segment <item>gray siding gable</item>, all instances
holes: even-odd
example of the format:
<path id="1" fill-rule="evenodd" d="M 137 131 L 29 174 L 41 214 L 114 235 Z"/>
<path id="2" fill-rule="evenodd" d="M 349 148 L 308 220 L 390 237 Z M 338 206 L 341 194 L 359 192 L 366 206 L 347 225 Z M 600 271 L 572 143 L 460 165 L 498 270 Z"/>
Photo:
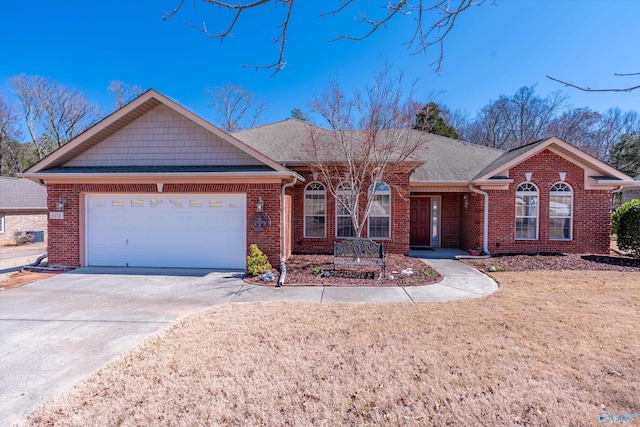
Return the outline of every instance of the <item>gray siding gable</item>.
<path id="1" fill-rule="evenodd" d="M 175 166 L 234 166 L 263 165 L 260 161 L 230 144 L 203 127 L 165 105 L 160 104 L 131 123 L 114 133 L 83 153 L 66 163 L 64 167 Z"/>

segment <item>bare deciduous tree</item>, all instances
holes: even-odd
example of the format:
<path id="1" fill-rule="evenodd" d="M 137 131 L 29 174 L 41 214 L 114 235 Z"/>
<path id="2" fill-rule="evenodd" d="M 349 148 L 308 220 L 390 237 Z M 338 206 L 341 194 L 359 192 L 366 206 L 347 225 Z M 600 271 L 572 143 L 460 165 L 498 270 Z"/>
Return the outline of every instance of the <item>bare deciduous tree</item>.
<path id="1" fill-rule="evenodd" d="M 222 129 L 230 133 L 236 132 L 242 129 L 257 125 L 260 116 L 267 104 L 250 90 L 246 89 L 241 85 L 235 85 L 228 83 L 223 86 L 212 89 L 206 89 L 205 94 L 210 97 L 209 106 L 214 109 L 216 117 L 216 124 Z"/>
<path id="2" fill-rule="evenodd" d="M 611 109 L 604 113 L 600 113 L 587 108 L 576 108 L 564 107 L 567 96 L 557 92 L 544 99 L 534 94 L 534 87 L 523 87 L 512 97 L 501 96 L 497 101 L 491 102 L 481 109 L 474 119 L 462 120 L 455 128 L 461 131 L 465 140 L 481 145 L 507 150 L 550 136 L 557 136 L 603 161 L 608 162 L 612 148 L 624 134 L 640 133 L 640 114 L 634 110 L 624 112 L 617 108 Z"/>
<path id="3" fill-rule="evenodd" d="M 38 158 L 41 159 L 54 150 L 60 147 L 77 135 L 96 122 L 100 116 L 99 110 L 95 105 L 88 102 L 83 94 L 63 86 L 56 82 L 39 76 L 29 76 L 22 74 L 11 79 L 12 90 L 18 99 L 22 110 L 22 115 L 31 140 L 35 148 Z"/>
<path id="4" fill-rule="evenodd" d="M 143 93 L 144 91 L 141 86 L 135 85 L 127 84 L 121 81 L 113 80 L 109 81 L 109 85 L 107 89 L 110 92 L 114 95 L 114 103 L 113 107 L 115 111 L 120 108 L 129 102 Z"/>
<path id="5" fill-rule="evenodd" d="M 6 103 L 4 97 L 0 93 L 0 176 L 9 176 L 21 171 L 18 155 L 15 149 L 15 144 L 19 138 L 19 131 L 17 125 L 18 118 L 15 114 L 11 105 Z"/>
<path id="6" fill-rule="evenodd" d="M 545 98 L 541 98 L 535 95 L 535 86 L 521 88 L 511 97 L 503 96 L 483 107 L 470 127 L 467 135 L 471 142 L 495 148 L 508 150 L 521 145 L 532 142 L 545 136 L 546 130 L 557 113 L 564 107 L 567 96 L 559 92 L 555 92 Z"/>
<path id="7" fill-rule="evenodd" d="M 418 150 L 422 149 L 429 137 L 428 133 L 412 130 L 417 104 L 412 101 L 410 95 L 404 96 L 402 88 L 402 75 L 391 76 L 389 67 L 385 67 L 373 79 L 370 86 L 363 92 L 356 92 L 349 97 L 340 88 L 337 82 L 332 81 L 322 94 L 311 101 L 311 110 L 322 117 L 330 129 L 310 126 L 310 140 L 309 149 L 313 159 L 313 168 L 319 175 L 319 179 L 351 219 L 354 237 L 360 237 L 370 212 L 379 202 L 377 195 L 383 183 L 393 187 L 393 174 L 405 167 L 408 171 L 420 164 L 411 156 Z M 398 188 L 399 197 L 407 196 Z M 376 207 L 384 210 L 384 206 Z"/>
<path id="8" fill-rule="evenodd" d="M 327 11 L 319 15 L 324 18 L 347 14 L 350 10 L 354 10 L 354 21 L 365 29 L 360 35 L 335 33 L 333 41 L 340 40 L 363 41 L 378 31 L 386 28 L 391 21 L 399 19 L 412 19 L 413 21 L 409 26 L 405 44 L 412 54 L 422 54 L 434 45 L 440 49 L 437 58 L 432 64 L 439 73 L 444 57 L 444 40 L 454 27 L 459 16 L 473 6 L 480 5 L 487 0 L 380 0 L 361 2 L 357 0 L 334 0 L 326 3 Z M 224 41 L 241 21 L 243 14 L 253 9 L 264 11 L 270 4 L 275 9 L 283 5 L 282 17 L 278 26 L 279 33 L 275 40 L 279 47 L 278 57 L 274 63 L 267 65 L 254 65 L 249 67 L 274 69 L 276 74 L 287 65 L 284 55 L 289 26 L 292 19 L 295 0 L 241 0 L 237 1 L 217 0 L 200 0 L 203 3 L 215 6 L 230 13 L 227 23 L 222 26 L 224 29 L 217 31 L 209 31 L 205 22 L 201 26 L 185 23 L 210 37 Z M 182 8 L 185 0 L 180 0 L 176 8 L 170 12 L 163 12 L 163 19 L 173 18 Z"/>

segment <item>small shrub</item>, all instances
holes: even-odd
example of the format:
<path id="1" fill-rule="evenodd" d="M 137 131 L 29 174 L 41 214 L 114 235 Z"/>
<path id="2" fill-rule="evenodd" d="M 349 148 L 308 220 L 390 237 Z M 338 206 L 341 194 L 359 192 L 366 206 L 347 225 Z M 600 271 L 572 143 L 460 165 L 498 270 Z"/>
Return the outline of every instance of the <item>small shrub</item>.
<path id="1" fill-rule="evenodd" d="M 256 276 L 270 271 L 272 267 L 268 260 L 267 256 L 258 248 L 256 244 L 251 244 L 249 250 L 250 254 L 247 258 L 247 270 L 252 276 Z"/>
<path id="2" fill-rule="evenodd" d="M 324 271 L 321 269 L 316 267 L 312 269 L 312 273 L 314 276 L 317 275 L 321 274 Z"/>
<path id="3" fill-rule="evenodd" d="M 611 234 L 618 234 L 618 230 L 620 221 L 620 217 L 629 209 L 634 206 L 640 206 L 640 199 L 634 199 L 625 203 L 618 208 L 612 213 L 611 218 Z"/>
<path id="4" fill-rule="evenodd" d="M 630 251 L 635 258 L 640 258 L 640 204 L 636 204 L 628 208 L 620 215 L 618 227 L 618 245 L 621 250 Z"/>
<path id="5" fill-rule="evenodd" d="M 20 245 L 33 243 L 34 237 L 34 235 L 30 233 L 27 233 L 23 231 L 17 230 L 14 234 L 14 239 L 17 245 Z"/>

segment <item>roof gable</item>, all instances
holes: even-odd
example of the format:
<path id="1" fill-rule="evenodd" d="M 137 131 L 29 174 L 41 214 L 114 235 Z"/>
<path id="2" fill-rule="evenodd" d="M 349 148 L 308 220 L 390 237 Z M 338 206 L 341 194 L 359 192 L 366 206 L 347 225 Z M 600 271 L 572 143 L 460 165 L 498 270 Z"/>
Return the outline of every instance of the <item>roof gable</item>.
<path id="1" fill-rule="evenodd" d="M 287 171 L 281 165 L 171 100 L 153 90 L 149 90 L 86 131 L 27 170 L 26 175 L 60 167 L 117 167 L 140 166 L 253 166 L 265 165 L 276 171 Z"/>
<path id="2" fill-rule="evenodd" d="M 577 148 L 557 137 L 552 137 L 546 139 L 534 142 L 509 151 L 491 163 L 475 176 L 475 181 L 484 181 L 489 180 L 497 175 L 503 175 L 503 172 L 547 149 L 549 149 L 569 161 L 590 172 L 592 178 L 600 178 L 607 177 L 611 180 L 618 181 L 618 185 L 627 185 L 631 183 L 633 179 L 598 159 Z"/>

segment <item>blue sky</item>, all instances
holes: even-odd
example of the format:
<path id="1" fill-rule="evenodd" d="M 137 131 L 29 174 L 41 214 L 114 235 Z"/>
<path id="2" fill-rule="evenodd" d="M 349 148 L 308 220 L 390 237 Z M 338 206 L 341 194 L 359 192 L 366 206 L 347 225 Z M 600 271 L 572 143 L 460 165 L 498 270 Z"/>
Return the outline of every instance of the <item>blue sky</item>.
<path id="1" fill-rule="evenodd" d="M 429 55 L 411 55 L 402 44 L 409 36 L 410 20 L 405 18 L 367 40 L 357 43 L 342 41 L 327 43 L 335 31 L 358 30 L 351 22 L 356 10 L 351 10 L 338 19 L 318 17 L 327 1 L 299 0 L 293 13 L 285 55 L 289 67 L 273 77 L 271 72 L 242 68 L 246 64 L 267 64 L 277 59 L 278 47 L 272 41 L 278 34 L 277 19 L 286 10 L 282 5 L 248 12 L 233 36 L 222 44 L 185 25 L 184 19 L 198 25 L 204 20 L 210 30 L 222 29 L 227 21 L 215 8 L 198 2 L 195 12 L 193 2 L 185 1 L 184 10 L 173 20 L 163 22 L 161 11 L 173 10 L 179 0 L 143 1 L 54 1 L 20 1 L 0 0 L 0 89 L 8 96 L 8 78 L 20 73 L 42 75 L 83 92 L 89 100 L 108 110 L 113 101 L 107 90 L 109 80 L 118 80 L 158 90 L 209 120 L 214 118 L 203 91 L 229 82 L 242 85 L 263 97 L 269 103 L 261 121 L 270 122 L 287 118 L 293 108 L 305 109 L 313 95 L 319 94 L 330 78 L 337 78 L 345 89 L 362 87 L 383 60 L 403 71 L 409 80 L 418 79 L 416 99 L 426 101 L 436 96 L 437 102 L 472 113 L 502 94 L 511 95 L 521 86 L 537 84 L 537 94 L 544 96 L 555 90 L 566 91 L 572 106 L 604 111 L 611 107 L 640 110 L 640 90 L 629 93 L 585 93 L 564 87 L 545 78 L 545 74 L 594 87 L 616 87 L 640 84 L 640 77 L 613 77 L 614 73 L 640 72 L 640 0 L 497 0 L 494 6 L 490 0 L 461 16 L 445 44 L 445 57 L 440 74 L 434 73 L 432 65 L 436 51 Z"/>

